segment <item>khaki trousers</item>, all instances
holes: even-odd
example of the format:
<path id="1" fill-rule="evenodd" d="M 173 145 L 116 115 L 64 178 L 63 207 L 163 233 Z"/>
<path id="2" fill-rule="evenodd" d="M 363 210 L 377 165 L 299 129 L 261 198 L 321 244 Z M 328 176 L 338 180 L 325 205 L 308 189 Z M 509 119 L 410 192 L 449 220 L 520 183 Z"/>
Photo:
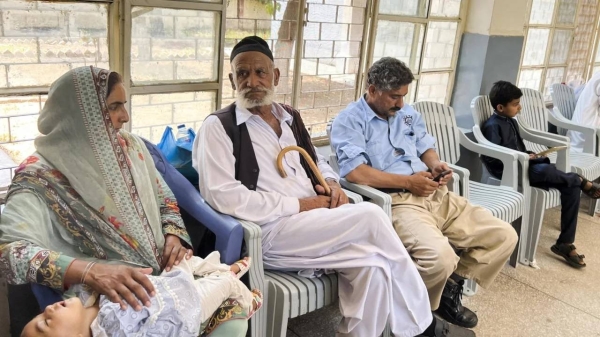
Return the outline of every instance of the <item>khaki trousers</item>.
<path id="1" fill-rule="evenodd" d="M 451 192 L 444 186 L 428 197 L 419 197 L 409 193 L 392 193 L 393 226 L 414 262 L 428 290 L 431 309 L 437 310 L 446 281 L 453 272 L 467 279 L 473 279 L 484 288 L 490 285 L 498 274 L 512 253 L 518 239 L 516 232 L 511 225 L 495 217 L 486 209 L 470 204 L 468 200 Z M 453 247 L 460 251 L 460 257 L 456 255 Z"/>

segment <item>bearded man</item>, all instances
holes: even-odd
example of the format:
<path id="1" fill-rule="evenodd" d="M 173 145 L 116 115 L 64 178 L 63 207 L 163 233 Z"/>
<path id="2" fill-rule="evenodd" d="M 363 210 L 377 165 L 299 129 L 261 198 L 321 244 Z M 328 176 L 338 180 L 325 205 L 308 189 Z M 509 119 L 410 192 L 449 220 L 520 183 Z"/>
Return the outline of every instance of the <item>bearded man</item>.
<path id="1" fill-rule="evenodd" d="M 273 61 L 273 56 L 266 42 L 257 36 L 243 38 L 234 48 L 231 54 L 231 72 L 229 76 L 233 89 L 237 91 L 236 102 L 214 113 L 203 122 L 194 145 L 194 167 L 198 170 L 200 192 L 209 204 L 218 211 L 242 219 L 254 222 L 261 226 L 264 267 L 268 269 L 303 272 L 301 275 L 316 276 L 327 271 L 338 272 L 339 303 L 343 318 L 337 330 L 337 336 L 380 336 L 388 320 L 394 336 L 448 336 L 448 323 L 433 318 L 429 306 L 427 291 L 412 261 L 395 232 L 387 215 L 378 207 L 370 203 L 348 204 L 347 198 L 337 181 L 338 177 L 312 144 L 299 112 L 289 106 L 273 102 L 274 88 L 278 83 L 280 74 Z M 300 146 L 308 152 L 326 179 L 332 193 L 327 196 L 302 157 L 296 152 L 287 152 L 282 163 L 288 178 L 281 178 L 276 167 L 276 157 L 282 149 L 294 145 Z"/>

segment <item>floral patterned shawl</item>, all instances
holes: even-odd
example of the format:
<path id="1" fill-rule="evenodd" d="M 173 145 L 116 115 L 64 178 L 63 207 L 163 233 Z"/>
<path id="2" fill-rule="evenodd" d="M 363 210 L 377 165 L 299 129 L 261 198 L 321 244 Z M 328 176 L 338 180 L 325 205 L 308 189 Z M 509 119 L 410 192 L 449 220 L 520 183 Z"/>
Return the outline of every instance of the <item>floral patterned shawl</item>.
<path id="1" fill-rule="evenodd" d="M 183 225 L 175 199 L 155 167 L 152 158 L 141 139 L 125 131 L 116 131 L 112 125 L 106 103 L 107 82 L 110 71 L 91 67 L 82 67 L 70 71 L 53 83 L 48 98 L 38 120 L 38 126 L 41 136 L 35 140 L 36 152 L 22 163 L 18 169 L 9 190 L 5 209 L 0 219 L 0 271 L 13 284 L 34 282 L 63 290 L 64 273 L 74 259 L 99 259 L 113 262 L 152 267 L 157 275 L 160 269 L 165 234 L 174 234 L 189 243 L 189 237 Z"/>

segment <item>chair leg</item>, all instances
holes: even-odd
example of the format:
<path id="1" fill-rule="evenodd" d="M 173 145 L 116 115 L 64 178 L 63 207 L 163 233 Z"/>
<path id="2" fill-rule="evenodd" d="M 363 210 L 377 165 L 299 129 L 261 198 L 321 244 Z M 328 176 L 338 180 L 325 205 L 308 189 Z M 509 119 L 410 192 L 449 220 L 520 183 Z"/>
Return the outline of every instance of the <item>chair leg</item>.
<path id="1" fill-rule="evenodd" d="M 515 268 L 517 267 L 518 263 L 519 252 L 521 243 L 520 242 L 522 239 L 522 232 L 523 216 L 521 216 L 512 223 L 512 225 L 518 235 L 519 241 L 515 247 L 515 248 L 508 261 L 509 265 Z"/>
<path id="2" fill-rule="evenodd" d="M 260 310 L 256 311 L 252 318 L 250 320 L 250 324 L 247 335 L 249 337 L 258 337 L 265 336 L 268 329 L 267 325 L 271 321 L 267 321 L 268 317 L 268 313 L 267 312 L 271 306 L 269 300 L 270 302 L 270 298 L 275 296 L 269 296 L 269 293 L 263 291 L 263 306 Z M 271 282 L 267 282 L 267 287 L 271 287 Z"/>
<path id="3" fill-rule="evenodd" d="M 545 209 L 545 193 L 538 191 L 534 188 L 532 192 L 529 211 L 531 216 L 529 220 L 527 235 L 525 242 L 521 242 L 522 246 L 521 248 L 524 254 L 521 254 L 521 258 L 519 262 L 529 266 L 531 266 L 534 261 L 542 225 Z"/>
<path id="4" fill-rule="evenodd" d="M 289 300 L 283 292 L 279 290 L 270 281 L 269 286 L 269 300 L 267 310 L 267 337 L 286 337 L 288 321 L 289 320 L 290 304 Z M 260 336 L 252 336 L 256 337 Z"/>
<path id="5" fill-rule="evenodd" d="M 589 206 L 588 205 L 588 210 L 587 214 L 591 216 L 594 216 L 598 203 L 596 202 L 599 200 L 590 199 Z"/>
<path id="6" fill-rule="evenodd" d="M 463 294 L 467 296 L 472 296 L 476 294 L 478 285 L 477 284 L 474 280 L 470 279 L 469 279 L 465 281 L 465 284 L 463 290 Z"/>

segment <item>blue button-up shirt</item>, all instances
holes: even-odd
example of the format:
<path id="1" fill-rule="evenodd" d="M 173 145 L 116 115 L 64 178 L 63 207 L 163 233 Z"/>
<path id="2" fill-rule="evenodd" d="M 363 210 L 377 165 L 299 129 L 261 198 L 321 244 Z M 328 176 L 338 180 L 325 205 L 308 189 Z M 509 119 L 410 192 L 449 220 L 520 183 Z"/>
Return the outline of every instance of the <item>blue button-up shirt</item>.
<path id="1" fill-rule="evenodd" d="M 425 123 L 420 113 L 407 104 L 393 117 L 386 120 L 378 116 L 369 106 L 363 96 L 361 99 L 348 105 L 334 120 L 331 132 L 331 143 L 337 155 L 340 172 L 340 176 L 344 177 L 360 165 L 367 164 L 376 169 L 390 173 L 405 175 L 411 175 L 417 172 L 427 171 L 428 167 L 421 161 L 420 156 L 428 150 L 435 148 L 435 138 L 427 133 Z"/>

